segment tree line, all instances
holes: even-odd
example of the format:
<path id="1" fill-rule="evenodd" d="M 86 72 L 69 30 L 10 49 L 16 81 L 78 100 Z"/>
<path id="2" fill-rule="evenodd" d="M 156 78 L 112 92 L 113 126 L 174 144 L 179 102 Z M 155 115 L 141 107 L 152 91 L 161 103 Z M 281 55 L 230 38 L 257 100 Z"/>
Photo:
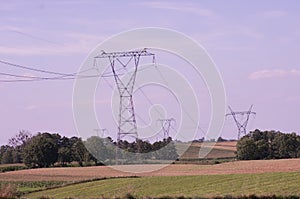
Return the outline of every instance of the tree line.
<path id="1" fill-rule="evenodd" d="M 277 131 L 261 131 L 257 129 L 245 136 L 240 139 L 237 144 L 237 159 L 244 160 L 272 159 L 295 158 L 300 158 L 300 136 L 295 133 L 284 133 Z"/>
<path id="2" fill-rule="evenodd" d="M 97 136 L 92 136 L 85 140 L 74 136 L 70 138 L 62 136 L 57 133 L 39 133 L 33 136 L 28 131 L 20 131 L 17 135 L 10 139 L 8 145 L 4 145 L 0 147 L 0 163 L 4 164 L 19 163 L 24 163 L 28 168 L 43 167 L 48 167 L 56 165 L 65 166 L 73 162 L 77 162 L 81 166 L 87 165 L 94 161 L 94 165 L 104 164 L 113 164 L 112 160 L 116 158 L 116 146 L 118 146 L 118 158 L 128 161 L 132 161 L 137 158 L 142 159 L 171 160 L 175 160 L 178 156 L 175 146 L 171 138 L 166 139 L 152 143 L 146 142 L 148 141 L 137 140 L 133 142 L 123 141 L 115 142 L 109 137 L 104 139 Z M 140 155 L 136 155 L 138 152 Z"/>

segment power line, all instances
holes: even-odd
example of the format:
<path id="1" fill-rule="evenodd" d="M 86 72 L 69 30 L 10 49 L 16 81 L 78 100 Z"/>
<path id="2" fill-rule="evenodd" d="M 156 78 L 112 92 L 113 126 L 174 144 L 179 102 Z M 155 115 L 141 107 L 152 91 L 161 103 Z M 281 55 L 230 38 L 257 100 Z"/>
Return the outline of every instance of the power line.
<path id="1" fill-rule="evenodd" d="M 8 82 L 6 83 L 13 82 L 32 82 L 37 81 L 54 80 L 72 80 L 76 79 L 91 78 L 99 77 L 99 75 L 84 76 L 80 75 L 75 76 L 64 76 L 46 77 L 29 76 L 23 75 L 19 75 L 7 73 L 4 73 L 0 72 L 0 75 L 13 77 L 18 78 L 26 78 L 24 79 L 10 79 L 12 80 L 6 79 L 1 79 L 0 82 Z"/>
<path id="2" fill-rule="evenodd" d="M 24 70 L 34 71 L 36 72 L 48 74 L 53 75 L 57 75 L 59 76 L 49 77 L 33 76 L 25 75 L 21 75 L 9 73 L 0 72 L 0 75 L 5 76 L 7 76 L 17 78 L 24 78 L 22 79 L 0 79 L 0 82 L 4 83 L 23 82 L 31 82 L 47 80 L 70 80 L 86 78 L 111 77 L 115 76 L 114 75 L 114 74 L 110 72 L 105 72 L 101 74 L 103 75 L 80 75 L 77 73 L 63 73 L 54 71 L 44 70 L 33 67 L 26 66 L 9 62 L 1 60 L 0 59 L 0 63 L 10 66 L 23 69 Z M 118 75 L 121 76 L 129 73 L 119 73 Z M 80 73 L 82 73 L 92 69 L 93 68 L 91 68 L 84 71 L 80 71 Z M 149 67 L 144 68 L 137 71 L 141 71 L 146 69 Z M 117 71 L 122 70 L 120 69 L 125 70 L 121 68 L 116 70 Z M 128 72 L 127 70 L 124 71 Z"/>
<path id="3" fill-rule="evenodd" d="M 0 63 L 11 66 L 18 68 L 19 68 L 32 71 L 44 73 L 55 75 L 71 76 L 77 75 L 76 74 L 76 73 L 69 74 L 65 73 L 56 72 L 52 71 L 39 69 L 31 67 L 21 65 L 12 63 L 10 62 L 5 61 L 1 60 L 0 59 Z"/>
<path id="4" fill-rule="evenodd" d="M 196 127 L 202 134 L 210 139 L 212 139 L 207 135 L 206 135 L 205 131 L 199 126 L 197 121 L 194 120 L 194 119 L 184 107 L 182 107 L 184 112 L 185 112 L 185 113 L 194 124 L 198 126 Z M 155 65 L 155 68 L 157 71 L 162 80 L 164 81 L 167 86 L 168 86 L 168 82 L 167 81 L 163 75 L 162 73 L 157 66 L 158 65 Z M 150 102 L 151 104 L 151 100 L 147 97 Z M 154 63 L 156 64 L 156 62 Z"/>

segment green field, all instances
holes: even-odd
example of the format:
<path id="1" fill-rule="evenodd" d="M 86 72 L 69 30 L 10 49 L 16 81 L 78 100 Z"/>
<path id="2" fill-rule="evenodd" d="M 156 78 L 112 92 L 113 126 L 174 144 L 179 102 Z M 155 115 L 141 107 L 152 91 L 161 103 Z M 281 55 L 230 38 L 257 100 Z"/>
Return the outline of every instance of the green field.
<path id="1" fill-rule="evenodd" d="M 116 178 L 83 183 L 38 192 L 25 195 L 28 198 L 38 198 L 44 196 L 48 196 L 52 198 L 64 198 L 68 197 L 77 198 L 89 198 L 112 197 L 123 197 L 128 193 L 129 193 L 137 197 L 148 197 L 179 196 L 192 197 L 199 196 L 203 197 L 224 196 L 228 195 L 235 196 L 250 195 L 254 194 L 259 196 L 262 195 L 273 195 L 273 194 L 286 196 L 289 195 L 300 195 L 300 172 L 286 172 L 282 173 L 278 172 L 276 173 L 250 174 L 211 175 L 193 176 L 179 176 L 157 177 L 127 178 Z"/>

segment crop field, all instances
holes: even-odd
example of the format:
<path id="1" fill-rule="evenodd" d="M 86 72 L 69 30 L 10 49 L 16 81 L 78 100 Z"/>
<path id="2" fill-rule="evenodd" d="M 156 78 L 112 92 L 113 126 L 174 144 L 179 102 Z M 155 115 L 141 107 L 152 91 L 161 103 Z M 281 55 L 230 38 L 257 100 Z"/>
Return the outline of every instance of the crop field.
<path id="1" fill-rule="evenodd" d="M 300 172 L 279 172 L 275 173 L 245 174 L 239 174 L 187 176 L 167 176 L 163 177 L 159 176 L 152 177 L 132 178 L 120 178 L 100 180 L 96 181 L 77 184 L 49 190 L 29 194 L 25 197 L 32 198 L 39 198 L 49 196 L 55 198 L 64 198 L 68 197 L 79 198 L 124 197 L 128 193 L 129 193 L 136 197 L 162 197 L 167 196 L 176 197 L 180 196 L 191 197 L 199 196 L 203 197 L 222 196 L 229 195 L 234 196 L 238 196 L 255 194 L 259 196 L 262 195 L 271 195 L 275 194 L 284 196 L 289 195 L 300 195 L 300 191 L 299 187 L 300 181 Z"/>
<path id="2" fill-rule="evenodd" d="M 209 146 L 205 146 L 209 149 L 211 149 L 211 150 L 205 158 L 233 158 L 235 157 L 236 147 L 237 142 L 235 141 L 231 141 L 233 142 L 217 142 L 212 148 Z M 191 143 L 191 144 L 187 151 L 185 151 L 181 158 L 182 159 L 198 159 L 199 157 L 199 152 L 201 147 L 203 148 L 204 143 Z"/>
<path id="3" fill-rule="evenodd" d="M 254 194 L 259 196 L 276 194 L 285 196 L 292 195 L 300 195 L 300 159 L 282 159 L 278 160 L 231 161 L 219 164 L 208 165 L 194 164 L 170 164 L 120 165 L 110 167 L 108 166 L 46 168 L 11 171 L 0 173 L 0 186 L 10 184 L 16 187 L 19 194 L 23 194 L 27 198 L 39 198 L 47 196 L 54 198 L 64 198 L 68 197 L 79 198 L 123 197 L 128 193 L 138 197 L 160 197 L 167 196 L 176 197 L 180 196 L 191 197 L 199 196 L 203 197 L 224 196 L 229 195 L 234 196 L 249 195 Z M 236 147 L 236 142 L 225 142 L 223 143 L 218 143 L 209 154 L 214 158 L 227 157 L 228 154 L 234 154 Z M 188 158 L 196 157 L 199 152 L 201 143 L 192 143 L 192 147 L 186 153 Z M 143 173 L 137 172 L 147 168 L 154 171 Z M 135 172 L 121 172 L 120 170 L 130 170 Z"/>
<path id="4" fill-rule="evenodd" d="M 243 161 L 236 161 L 212 165 L 206 165 L 178 164 L 164 165 L 164 168 L 160 169 L 158 168 L 163 165 L 120 165 L 112 167 L 105 166 L 91 167 L 80 167 L 58 168 L 47 168 L 24 170 L 15 171 L 3 173 L 0 173 L 0 181 L 55 181 L 74 182 L 104 178 L 115 177 L 138 176 L 179 176 L 202 175 L 225 174 L 243 174 L 275 172 L 281 172 L 300 171 L 300 159 L 283 159 L 279 160 L 265 160 Z M 120 169 L 138 171 L 141 169 L 146 167 L 154 170 L 159 169 L 155 171 L 146 173 L 127 173 L 119 171 Z"/>

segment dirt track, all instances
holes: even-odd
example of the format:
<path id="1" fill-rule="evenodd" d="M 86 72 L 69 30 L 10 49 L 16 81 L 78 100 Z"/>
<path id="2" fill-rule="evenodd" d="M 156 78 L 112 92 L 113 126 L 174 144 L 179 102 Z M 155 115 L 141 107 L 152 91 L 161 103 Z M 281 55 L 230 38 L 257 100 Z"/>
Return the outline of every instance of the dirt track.
<path id="1" fill-rule="evenodd" d="M 116 166 L 117 169 L 137 171 L 146 168 L 151 169 L 156 171 L 145 173 L 125 173 L 114 169 L 110 167 L 95 167 L 73 168 L 60 168 L 38 169 L 15 171 L 0 174 L 0 181 L 73 181 L 77 181 L 108 177 L 131 176 L 171 176 L 194 175 L 228 174 L 256 173 L 275 172 L 283 172 L 300 171 L 300 159 L 290 159 L 288 160 L 269 160 L 247 161 L 239 161 L 213 165 L 138 165 Z M 157 170 L 160 166 L 167 166 L 159 170 Z"/>

